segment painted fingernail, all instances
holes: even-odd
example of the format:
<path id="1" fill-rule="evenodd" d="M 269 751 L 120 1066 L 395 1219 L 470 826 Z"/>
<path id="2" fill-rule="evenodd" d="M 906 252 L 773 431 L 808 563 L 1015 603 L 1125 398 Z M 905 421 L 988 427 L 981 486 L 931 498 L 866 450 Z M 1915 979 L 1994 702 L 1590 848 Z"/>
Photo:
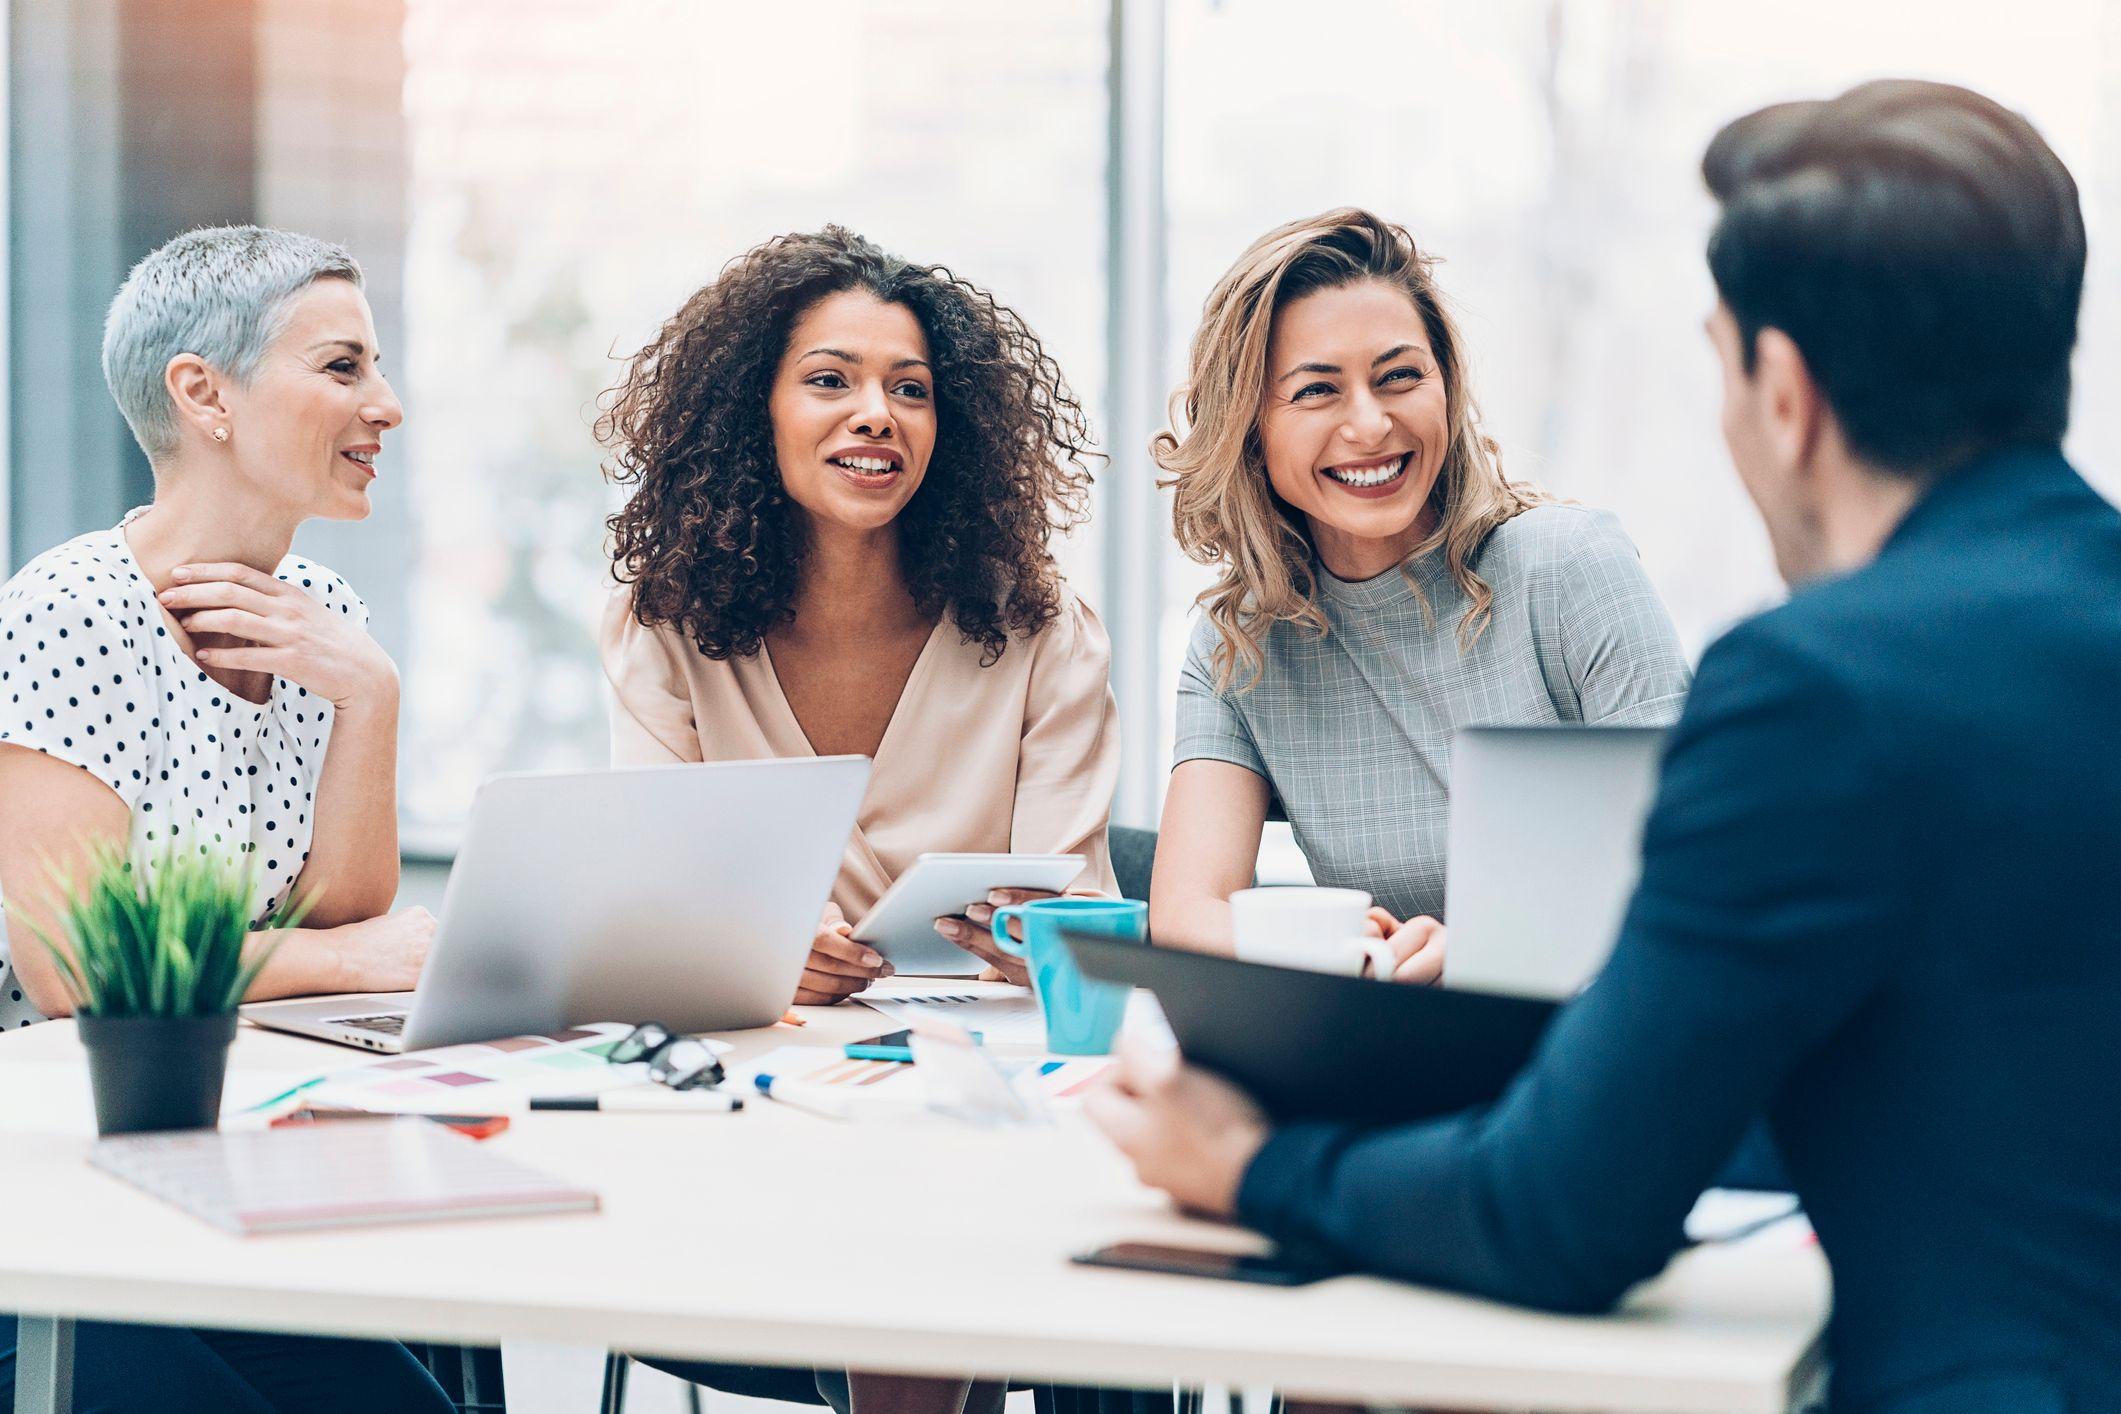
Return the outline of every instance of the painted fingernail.
<path id="1" fill-rule="evenodd" d="M 961 926 L 953 920 L 947 919 L 936 919 L 934 926 L 936 931 L 943 936 L 954 939 L 961 933 Z"/>
<path id="2" fill-rule="evenodd" d="M 864 951 L 861 956 L 862 966 L 875 967 L 881 964 L 883 960 L 880 955 L 870 951 Z"/>
<path id="3" fill-rule="evenodd" d="M 988 896 L 988 903 L 993 904 L 1001 904 L 1005 902 L 1007 897 L 1007 890 L 992 890 Z"/>
<path id="4" fill-rule="evenodd" d="M 199 661 L 204 662 L 211 661 L 212 657 L 212 650 L 202 649 L 197 649 L 195 655 Z"/>
<path id="5" fill-rule="evenodd" d="M 181 566 L 175 568 L 172 572 L 172 577 L 179 581 L 185 581 L 191 578 L 192 572 L 189 567 Z"/>

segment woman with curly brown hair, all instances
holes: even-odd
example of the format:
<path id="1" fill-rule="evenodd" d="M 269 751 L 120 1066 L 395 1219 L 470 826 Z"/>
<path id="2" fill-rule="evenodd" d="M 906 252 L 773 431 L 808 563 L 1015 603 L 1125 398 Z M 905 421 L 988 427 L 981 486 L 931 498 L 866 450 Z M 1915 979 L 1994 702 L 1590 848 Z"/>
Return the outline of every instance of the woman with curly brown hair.
<path id="1" fill-rule="evenodd" d="M 839 227 L 765 241 L 691 297 L 633 360 L 598 429 L 615 451 L 614 479 L 636 489 L 610 523 L 617 580 L 601 631 L 602 660 L 615 692 L 612 763 L 626 765 L 855 753 L 873 757 L 872 778 L 795 1000 L 837 1003 L 890 970 L 849 928 L 923 851 L 1080 853 L 1088 861 L 1075 890 L 1116 895 L 1105 836 L 1119 753 L 1106 638 L 1095 616 L 1067 590 L 1048 547 L 1049 536 L 1082 518 L 1089 437 L 1080 408 L 1037 338 L 1017 315 L 943 267 L 914 265 Z M 954 1410 L 967 1403 L 969 1382 L 855 1375 L 852 1398 L 862 1406 Z M 1009 980 L 1025 981 L 1020 962 L 994 949 L 986 931 L 993 906 L 1035 894 L 1007 890 L 936 926 Z M 679 1373 L 743 1393 L 759 1385 L 728 1367 L 675 1367 Z M 844 1405 L 847 1389 L 828 1371 L 818 1386 Z M 999 1403 L 998 1387 L 978 1386 L 975 1404 Z"/>
<path id="2" fill-rule="evenodd" d="M 1443 965 L 1443 872 L 1450 737 L 1459 726 L 1549 723 L 1664 724 L 1676 718 L 1690 678 L 1674 632 L 1630 542 L 1610 514 L 1561 503 L 1502 474 L 1497 446 L 1480 431 L 1461 336 L 1410 233 L 1365 211 L 1342 208 L 1272 230 L 1246 251 L 1210 294 L 1191 351 L 1190 377 L 1152 451 L 1173 485 L 1176 535 L 1191 558 L 1218 568 L 1181 673 L 1176 763 L 1168 788 L 1152 889 L 1152 930 L 1159 942 L 1230 951 L 1229 896 L 1249 882 L 1271 796 L 1279 796 L 1318 883 L 1364 889 L 1379 903 L 1372 922 L 1393 940 L 1401 980 L 1433 981 Z"/>
<path id="3" fill-rule="evenodd" d="M 602 625 L 602 658 L 615 691 L 614 765 L 851 753 L 873 757 L 873 778 L 795 1000 L 839 1002 L 890 969 L 850 935 L 851 925 L 922 851 L 1081 853 L 1089 861 L 1075 888 L 1116 894 L 1105 837 L 1119 751 L 1102 626 L 1061 580 L 1047 540 L 1082 519 L 1089 437 L 1080 408 L 1037 338 L 1018 316 L 946 269 L 903 262 L 838 226 L 760 244 L 690 298 L 634 360 L 599 428 L 616 452 L 614 479 L 637 488 L 611 524 L 617 590 Z M 1021 983 L 1022 964 L 995 949 L 984 931 L 993 906 L 1009 899 L 969 901 L 966 916 L 938 920 L 938 931 Z"/>

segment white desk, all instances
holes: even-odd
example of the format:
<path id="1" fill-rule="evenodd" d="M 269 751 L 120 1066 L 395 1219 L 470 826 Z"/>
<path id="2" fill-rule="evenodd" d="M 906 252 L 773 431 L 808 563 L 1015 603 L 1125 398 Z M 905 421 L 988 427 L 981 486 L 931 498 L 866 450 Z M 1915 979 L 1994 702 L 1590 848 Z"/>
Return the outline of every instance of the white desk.
<path id="1" fill-rule="evenodd" d="M 1558 1318 L 1362 1277 L 1287 1290 L 1071 1267 L 1066 1255 L 1123 1238 L 1246 1247 L 1248 1234 L 1172 1214 L 1077 1117 L 1049 1129 L 980 1131 L 942 1121 L 836 1122 L 758 1102 L 739 1115 L 661 1116 L 546 1114 L 518 1118 L 494 1148 L 601 1190 L 601 1214 L 372 1228 L 244 1239 L 224 1235 L 87 1166 L 83 1157 L 93 1131 L 74 1028 L 58 1022 L 0 1036 L 0 1310 L 23 1313 L 25 1379 L 17 1409 L 41 1408 L 27 1379 L 42 1352 L 68 1353 L 73 1318 L 479 1343 L 523 1337 L 690 1358 L 998 1375 L 1111 1386 L 1266 1385 L 1317 1396 L 1470 1408 L 1662 1411 L 1781 1411 L 1815 1385 L 1828 1278 L 1816 1250 L 1788 1245 L 1693 1250 L 1606 1319 Z M 242 1028 L 231 1070 L 304 1074 L 353 1062 L 355 1051 Z M 729 1035 L 742 1052 L 789 1043 L 835 1044 L 880 1030 L 873 1012 L 849 1007 L 807 1011 L 811 1025 Z"/>

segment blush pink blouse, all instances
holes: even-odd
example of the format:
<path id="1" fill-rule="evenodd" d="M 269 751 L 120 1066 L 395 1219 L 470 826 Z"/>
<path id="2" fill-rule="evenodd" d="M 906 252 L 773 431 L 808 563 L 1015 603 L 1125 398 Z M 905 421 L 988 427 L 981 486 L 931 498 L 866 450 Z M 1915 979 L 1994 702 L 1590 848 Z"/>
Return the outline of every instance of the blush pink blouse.
<path id="1" fill-rule="evenodd" d="M 873 758 L 872 773 L 832 896 L 848 920 L 860 920 L 894 879 L 924 852 L 1081 853 L 1088 863 L 1069 891 L 1117 895 L 1106 838 L 1119 761 L 1116 709 L 1108 681 L 1110 644 L 1090 608 L 1065 591 L 1059 617 L 1030 640 L 1013 637 L 998 662 L 982 668 L 978 643 L 964 643 L 948 615 L 938 624 L 917 659 Z M 751 657 L 711 661 L 679 629 L 643 627 L 633 616 L 631 589 L 622 586 L 609 598 L 600 632 L 600 657 L 615 694 L 612 715 L 613 766 L 796 757 L 815 754 L 783 693 L 766 647 Z"/>

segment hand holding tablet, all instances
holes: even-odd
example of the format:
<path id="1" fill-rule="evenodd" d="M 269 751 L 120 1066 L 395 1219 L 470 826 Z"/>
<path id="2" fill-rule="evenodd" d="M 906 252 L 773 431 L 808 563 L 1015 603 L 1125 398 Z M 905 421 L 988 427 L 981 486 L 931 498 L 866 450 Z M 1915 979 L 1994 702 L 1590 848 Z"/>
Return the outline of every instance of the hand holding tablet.
<path id="1" fill-rule="evenodd" d="M 976 975 L 984 965 L 981 959 L 949 942 L 935 931 L 936 919 L 960 915 L 998 889 L 1024 889 L 1058 893 L 1076 879 L 1087 861 L 1079 855 L 929 853 L 921 855 L 853 929 L 852 937 L 888 959 L 900 973 L 952 976 Z"/>
<path id="2" fill-rule="evenodd" d="M 890 973 L 891 967 L 866 946 L 852 939 L 852 930 L 837 905 L 827 900 L 793 1000 L 795 1005 L 831 1005 L 865 989 L 875 980 Z"/>
<path id="3" fill-rule="evenodd" d="M 994 918 L 1010 905 L 1019 906 L 1062 897 L 1056 891 L 1030 888 L 1003 888 L 990 891 L 984 900 L 965 906 L 962 915 L 937 919 L 935 930 L 951 943 L 975 955 L 986 967 L 979 975 L 980 979 L 1004 981 L 1019 986 L 1032 986 L 1030 964 L 1022 955 L 1007 950 L 993 931 Z M 1008 925 L 1011 936 L 1021 940 L 1024 924 L 1019 920 Z"/>

